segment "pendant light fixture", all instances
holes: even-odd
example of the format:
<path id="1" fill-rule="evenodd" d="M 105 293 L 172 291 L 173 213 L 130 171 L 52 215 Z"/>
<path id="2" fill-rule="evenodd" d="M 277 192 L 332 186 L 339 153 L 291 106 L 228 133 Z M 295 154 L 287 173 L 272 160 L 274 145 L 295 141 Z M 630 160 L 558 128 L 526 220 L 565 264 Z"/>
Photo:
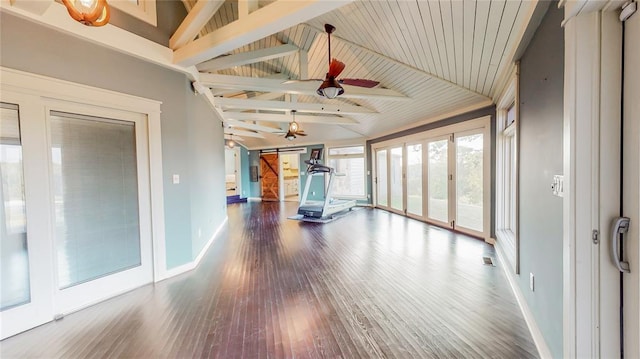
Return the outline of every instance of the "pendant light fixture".
<path id="1" fill-rule="evenodd" d="M 106 25 L 109 21 L 110 17 L 110 10 L 106 0 L 61 0 L 67 9 L 70 16 L 75 20 L 85 25 L 98 27 Z"/>
<path id="2" fill-rule="evenodd" d="M 317 90 L 317 94 L 326 98 L 333 99 L 344 93 L 344 90 L 335 77 L 339 75 L 344 68 L 344 64 L 334 59 L 333 62 L 331 56 L 331 34 L 335 29 L 335 27 L 329 24 L 325 24 L 325 30 L 328 35 L 328 49 L 329 71 L 326 75 L 325 79 Z"/>

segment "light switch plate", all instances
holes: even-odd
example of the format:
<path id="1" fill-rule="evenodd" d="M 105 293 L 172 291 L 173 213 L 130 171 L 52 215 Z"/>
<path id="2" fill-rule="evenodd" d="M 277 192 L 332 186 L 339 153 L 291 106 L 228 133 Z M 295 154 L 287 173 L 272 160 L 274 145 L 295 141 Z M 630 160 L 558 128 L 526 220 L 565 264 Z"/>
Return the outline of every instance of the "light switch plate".
<path id="1" fill-rule="evenodd" d="M 179 184 L 180 182 L 180 178 L 179 174 L 174 174 L 172 180 L 173 184 Z"/>

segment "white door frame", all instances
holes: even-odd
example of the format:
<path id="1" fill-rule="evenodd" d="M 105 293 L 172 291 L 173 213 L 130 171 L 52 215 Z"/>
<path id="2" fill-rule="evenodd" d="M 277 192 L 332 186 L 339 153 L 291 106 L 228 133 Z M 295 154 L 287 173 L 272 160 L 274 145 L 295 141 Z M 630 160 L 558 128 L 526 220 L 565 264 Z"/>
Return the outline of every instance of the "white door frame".
<path id="1" fill-rule="evenodd" d="M 618 357 L 620 331 L 616 306 L 619 296 L 619 272 L 613 268 L 609 253 L 610 229 L 612 218 L 619 216 L 620 112 L 620 78 L 621 26 L 615 11 L 585 11 L 577 15 L 573 3 L 565 6 L 565 50 L 563 171 L 564 176 L 563 227 L 563 338 L 564 358 L 599 357 Z"/>
<path id="2" fill-rule="evenodd" d="M 160 102 L 43 76 L 6 68 L 0 66 L 0 78 L 2 78 L 1 100 L 12 103 L 10 93 L 19 96 L 29 96 L 34 99 L 30 102 L 34 110 L 28 110 L 28 106 L 23 107 L 25 111 L 33 111 L 32 116 L 40 116 L 44 122 L 44 109 L 46 101 L 61 101 L 80 105 L 88 104 L 112 111 L 123 111 L 143 114 L 147 118 L 145 131 L 148 137 L 149 162 L 148 167 L 149 176 L 150 210 L 152 244 L 153 250 L 153 280 L 158 281 L 169 277 L 166 267 L 166 256 L 164 215 L 162 162 L 162 154 L 160 124 Z M 47 253 L 37 253 L 38 258 L 45 256 L 53 257 L 50 234 L 43 248 Z M 36 145 L 42 147 L 47 145 L 45 126 L 42 126 Z M 43 320 L 48 321 L 53 319 L 53 303 L 50 304 L 48 312 L 40 316 Z M 25 165 L 25 178 L 33 170 Z M 50 198 L 48 188 L 46 193 L 39 193 L 45 198 Z M 48 223 L 47 230 L 51 232 L 52 223 Z M 53 286 L 49 290 L 53 296 Z M 47 148 L 43 153 L 49 153 Z M 84 306 L 92 304 L 86 302 Z M 38 110 L 37 105 L 41 106 Z"/>
<path id="3" fill-rule="evenodd" d="M 629 231 L 624 238 L 625 260 L 629 261 L 630 273 L 623 273 L 623 293 L 624 307 L 623 311 L 624 327 L 624 355 L 628 358 L 640 358 L 640 213 L 640 70 L 637 65 L 640 61 L 640 14 L 636 13 L 625 22 L 624 97 L 624 112 L 623 187 L 623 211 L 622 215 L 631 219 Z"/>

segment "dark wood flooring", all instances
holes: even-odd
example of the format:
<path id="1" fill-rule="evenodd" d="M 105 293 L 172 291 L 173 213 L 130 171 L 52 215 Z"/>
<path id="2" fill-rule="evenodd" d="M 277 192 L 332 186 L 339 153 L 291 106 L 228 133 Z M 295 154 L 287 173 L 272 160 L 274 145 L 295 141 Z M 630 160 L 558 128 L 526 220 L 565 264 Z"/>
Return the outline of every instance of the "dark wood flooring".
<path id="1" fill-rule="evenodd" d="M 296 213 L 296 203 L 248 203 L 229 205 L 229 222 L 196 270 L 125 294 L 1 342 L 1 358 L 55 357 L 68 358 L 104 357 L 185 358 L 206 357 L 233 358 L 537 358 L 537 351 L 501 268 L 484 265 L 482 256 L 495 257 L 493 248 L 484 242 L 380 210 L 362 209 L 328 224 L 303 223 L 285 218 Z"/>

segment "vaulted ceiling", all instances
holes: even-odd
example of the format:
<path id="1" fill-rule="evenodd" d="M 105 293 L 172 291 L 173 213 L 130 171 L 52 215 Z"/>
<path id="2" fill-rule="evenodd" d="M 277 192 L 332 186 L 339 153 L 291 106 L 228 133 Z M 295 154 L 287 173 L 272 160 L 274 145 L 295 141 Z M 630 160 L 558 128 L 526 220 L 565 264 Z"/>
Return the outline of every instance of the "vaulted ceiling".
<path id="1" fill-rule="evenodd" d="M 514 68 L 513 59 L 537 5 L 535 0 L 188 0 L 181 0 L 188 13 L 169 41 L 169 48 L 155 44 L 150 45 L 132 35 L 114 44 L 124 33 L 114 28 L 96 32 L 83 31 L 84 36 L 98 36 L 92 40 L 118 49 L 185 73 L 192 79 L 194 89 L 206 98 L 223 120 L 227 137 L 232 137 L 251 149 L 310 144 L 359 142 L 489 105 L 502 89 Z M 345 93 L 332 100 L 315 94 L 328 70 L 328 43 L 324 25 L 331 24 L 337 29 L 331 34 L 331 56 L 345 63 L 346 67 L 338 78 L 365 79 L 376 81 L 378 85 L 372 88 L 343 85 Z M 52 6 L 41 19 L 59 29 L 74 32 L 74 27 L 57 18 L 64 17 L 62 7 Z M 30 0 L 14 0 L 7 9 L 36 18 L 46 9 L 32 9 Z M 294 116 L 307 136 L 288 141 L 283 136 Z"/>
<path id="2" fill-rule="evenodd" d="M 201 74 L 201 83 L 212 90 L 214 103 L 225 121 L 226 133 L 239 137 L 248 148 L 257 148 L 321 142 L 325 143 L 370 138 L 438 119 L 445 116 L 489 105 L 512 69 L 514 54 L 532 14 L 536 2 L 512 0 L 457 0 L 423 1 L 396 0 L 392 1 L 343 1 L 318 11 L 327 11 L 317 16 L 305 15 L 288 26 L 251 41 L 238 41 L 235 47 L 210 58 L 205 50 L 191 51 L 191 57 L 185 55 L 176 47 L 177 61 L 190 65 L 193 61 Z M 239 24 L 248 12 L 259 12 L 286 1 L 240 1 L 220 1 L 219 7 L 191 44 L 209 43 L 211 48 L 218 46 L 214 37 Z M 299 82 L 295 79 L 324 79 L 328 68 L 327 37 L 323 27 L 326 22 L 337 27 L 331 38 L 331 55 L 345 63 L 346 67 L 340 77 L 376 80 L 380 85 L 372 89 L 345 87 L 345 94 L 335 99 L 328 99 L 314 94 L 321 81 Z M 296 109 L 296 119 L 308 135 L 288 142 L 281 133 L 292 119 L 290 111 Z M 193 11 L 198 5 L 198 0 L 183 0 L 186 10 Z M 272 23 L 291 21 L 277 16 L 263 25 L 268 28 Z"/>

